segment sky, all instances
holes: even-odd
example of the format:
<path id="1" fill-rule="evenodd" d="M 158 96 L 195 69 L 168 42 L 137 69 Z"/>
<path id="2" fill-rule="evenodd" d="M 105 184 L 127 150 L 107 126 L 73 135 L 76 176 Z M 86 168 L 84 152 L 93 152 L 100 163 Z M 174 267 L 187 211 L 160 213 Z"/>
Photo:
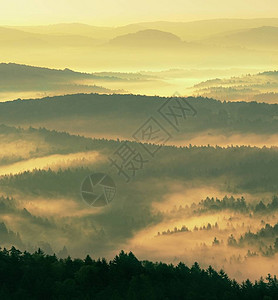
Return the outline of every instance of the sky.
<path id="1" fill-rule="evenodd" d="M 160 20 L 171 21 L 188 21 L 204 19 L 225 18 L 248 18 L 277 17 L 278 9 L 278 0 L 175 0 L 0 0 L 1 7 L 0 14 L 0 25 L 26 25 L 47 24 L 71 22 L 77 22 L 86 23 L 92 25 L 102 25 L 113 26 L 145 21 L 156 21 Z"/>

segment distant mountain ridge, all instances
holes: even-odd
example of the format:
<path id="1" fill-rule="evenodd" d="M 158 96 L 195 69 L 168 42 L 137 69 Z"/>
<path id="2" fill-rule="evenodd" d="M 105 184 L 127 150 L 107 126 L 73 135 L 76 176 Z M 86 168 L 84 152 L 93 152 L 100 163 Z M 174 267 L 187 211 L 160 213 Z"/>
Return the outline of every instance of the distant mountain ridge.
<path id="1" fill-rule="evenodd" d="M 178 36 L 183 40 L 197 40 L 224 32 L 228 32 L 234 30 L 248 29 L 265 26 L 278 26 L 278 18 L 259 18 L 255 19 L 216 19 L 181 22 L 157 21 L 149 22 L 133 23 L 122 26 L 114 27 L 95 26 L 79 23 L 68 23 L 39 26 L 14 26 L 9 28 L 19 29 L 27 32 L 51 34 L 68 34 L 81 35 L 98 39 L 101 37 L 108 40 L 112 39 L 120 35 L 124 35 L 130 33 L 135 33 L 142 30 L 151 29 L 170 32 Z"/>
<path id="2" fill-rule="evenodd" d="M 278 25 L 276 26 L 263 26 L 249 29 L 245 29 L 238 32 L 226 34 L 227 35 L 216 36 L 208 39 L 209 42 L 220 45 L 229 46 L 234 46 L 250 48 L 263 49 L 271 49 L 269 48 L 275 49 L 278 45 Z"/>
<path id="3" fill-rule="evenodd" d="M 32 46 L 39 47 L 51 47 L 56 46 L 81 47 L 88 46 L 86 47 L 96 46 L 102 42 L 92 37 L 87 36 L 83 36 L 82 33 L 80 34 L 70 32 L 62 34 L 54 33 L 36 32 L 30 31 L 23 29 L 15 27 L 5 27 L 1 26 L 0 29 L 0 37 L 1 47 L 5 47 L 13 45 L 21 47 L 28 47 Z"/>
<path id="4" fill-rule="evenodd" d="M 204 62 L 206 66 L 210 68 L 216 64 L 221 67 L 236 65 L 242 67 L 256 66 L 258 61 L 267 68 L 272 64 L 275 57 L 276 42 L 269 43 L 270 37 L 266 42 L 242 46 L 241 40 L 249 40 L 241 37 L 238 42 L 234 36 L 234 42 L 225 36 L 265 26 L 278 27 L 278 19 L 254 19 L 250 20 L 230 19 L 217 19 L 188 22 L 147 22 L 115 27 L 99 27 L 75 23 L 44 26 L 0 27 L 1 56 L 3 62 L 21 62 L 26 64 L 52 66 L 59 68 L 68 67 L 74 69 L 105 71 L 117 70 L 135 72 L 142 70 L 183 68 L 194 68 Z M 134 45 L 142 50 L 142 44 L 148 51 L 135 51 L 131 53 L 129 48 Z M 163 49 L 172 50 L 171 54 L 164 51 L 156 51 L 159 47 Z M 122 45 L 119 51 L 112 46 L 117 45 Z M 268 51 L 267 55 L 256 50 L 264 50 Z M 274 36 L 271 32 L 268 36 Z M 117 88 L 111 85 L 111 89 Z"/>

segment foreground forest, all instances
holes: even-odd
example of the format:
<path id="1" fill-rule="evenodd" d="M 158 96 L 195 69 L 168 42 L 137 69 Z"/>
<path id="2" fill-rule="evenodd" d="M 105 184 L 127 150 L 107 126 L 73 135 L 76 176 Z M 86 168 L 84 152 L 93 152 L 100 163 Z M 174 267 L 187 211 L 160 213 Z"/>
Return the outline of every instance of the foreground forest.
<path id="1" fill-rule="evenodd" d="M 161 262 L 139 261 L 132 252 L 126 253 L 122 251 L 109 262 L 103 258 L 96 260 L 87 255 L 85 259 L 73 259 L 69 256 L 64 259 L 59 259 L 55 255 L 46 255 L 40 248 L 32 254 L 28 252 L 22 252 L 13 247 L 9 250 L 1 249 L 0 254 L 0 262 L 1 266 L 0 275 L 1 280 L 0 293 L 0 298 L 5 300 L 20 299 L 127 299 L 190 299 L 211 300 L 223 299 L 227 300 L 238 299 L 263 300 L 278 299 L 278 284 L 277 279 L 269 274 L 265 280 L 261 279 L 253 284 L 248 280 L 241 283 L 231 280 L 223 270 L 217 271 L 210 266 L 206 269 L 202 269 L 196 261 L 190 268 L 181 262 L 175 266 L 166 264 Z"/>

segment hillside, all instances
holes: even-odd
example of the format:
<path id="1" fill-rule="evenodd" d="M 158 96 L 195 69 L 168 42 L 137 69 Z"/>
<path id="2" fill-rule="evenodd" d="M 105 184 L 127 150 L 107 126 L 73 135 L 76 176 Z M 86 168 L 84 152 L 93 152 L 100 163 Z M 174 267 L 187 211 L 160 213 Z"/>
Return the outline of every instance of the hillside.
<path id="1" fill-rule="evenodd" d="M 2 142 L 0 154 L 0 176 L 6 170 L 8 173 L 8 166 L 13 163 L 16 170 L 16 166 L 20 166 L 19 162 L 30 161 L 36 159 L 38 163 L 41 158 L 48 157 L 50 162 L 51 156 L 60 155 L 61 160 L 69 154 L 82 153 L 93 151 L 104 153 L 107 153 L 114 143 L 113 141 L 89 139 L 84 137 L 71 135 L 65 132 L 52 131 L 42 128 L 37 129 L 30 127 L 26 129 L 18 127 L 12 127 L 1 124 L 0 127 L 0 135 Z M 36 161 L 33 162 L 36 166 Z"/>
<path id="2" fill-rule="evenodd" d="M 110 44 L 114 46 L 129 47 L 141 47 L 139 48 L 148 47 L 174 47 L 182 45 L 181 40 L 179 37 L 171 33 L 155 30 L 148 29 L 134 33 L 132 33 L 125 35 L 119 36 L 111 40 Z"/>
<path id="3" fill-rule="evenodd" d="M 132 24 L 116 27 L 100 27 L 74 23 L 43 26 L 28 26 L 3 28 L 6 32 L 3 36 L 3 41 L 0 53 L 3 62 L 17 62 L 29 65 L 38 65 L 61 69 L 68 68 L 89 72 L 98 71 L 117 71 L 128 72 L 149 71 L 177 68 L 185 69 L 198 68 L 213 68 L 228 69 L 232 67 L 246 68 L 250 69 L 250 66 L 269 68 L 276 59 L 275 53 L 269 49 L 267 54 L 245 48 L 226 46 L 219 43 L 208 42 L 209 38 L 216 34 L 226 35 L 230 33 L 265 26 L 277 26 L 277 19 L 234 20 L 225 19 L 221 20 L 208 20 L 192 22 L 155 22 Z M 154 39 L 152 34 L 143 41 L 149 45 L 142 51 L 130 51 L 130 45 L 135 43 L 136 47 L 142 49 L 144 43 L 140 42 L 140 34 L 155 33 Z M 178 89 L 174 88 L 169 93 L 169 89 L 161 95 L 171 95 Z M 118 42 L 122 45 L 118 50 L 112 44 Z M 150 94 L 154 94 L 155 90 L 160 91 L 161 86 L 156 86 Z M 7 30 L 11 30 L 10 35 Z M 182 42 L 178 41 L 178 37 Z"/>
<path id="4" fill-rule="evenodd" d="M 19 29 L 3 27 L 0 27 L 0 39 L 2 47 L 6 48 L 11 46 L 24 47 L 30 47 L 28 46 L 37 47 L 65 47 L 90 47 L 95 46 L 101 43 L 99 40 L 88 37 L 81 35 L 76 35 L 72 33 L 64 34 L 60 35 L 54 34 L 46 34 L 42 32 L 37 33 L 25 31 L 19 28 Z"/>
<path id="5" fill-rule="evenodd" d="M 227 138 L 226 144 L 246 144 L 249 140 L 248 135 L 253 136 L 250 140 L 251 145 L 256 145 L 256 141 L 260 145 L 268 144 L 276 145 L 274 136 L 277 132 L 277 125 L 278 105 L 274 104 L 239 102 L 222 102 L 211 99 L 190 97 L 186 99 L 197 113 L 194 117 L 189 115 L 184 121 L 180 120 L 180 132 L 176 132 L 173 128 L 157 111 L 167 99 L 162 97 L 153 97 L 134 95 L 120 95 L 77 94 L 73 95 L 61 96 L 30 100 L 20 100 L 0 103 L 0 119 L 5 124 L 15 126 L 22 126 L 45 127 L 51 129 L 94 137 L 104 137 L 110 139 L 131 139 L 134 132 L 150 117 L 154 117 L 168 129 L 173 137 L 170 142 L 178 145 L 190 143 L 199 145 L 214 144 L 223 145 L 220 139 Z M 228 141 L 234 134 L 235 140 Z"/>
<path id="6" fill-rule="evenodd" d="M 238 77 L 234 77 L 225 79 L 220 79 L 218 78 L 205 81 L 195 85 L 193 88 L 195 95 L 201 95 L 205 97 L 212 97 L 221 100 L 237 100 L 254 101 L 272 103 L 278 103 L 278 71 L 268 71 L 250 75 L 252 74 L 245 75 Z"/>
<path id="7" fill-rule="evenodd" d="M 46 46 L 47 44 L 46 42 L 39 38 L 43 37 L 39 34 L 31 33 L 22 31 L 22 30 L 0 27 L 0 39 L 2 47 L 17 46 L 17 45 L 26 46 L 30 45 L 37 46 Z"/>
<path id="8" fill-rule="evenodd" d="M 79 35 L 93 38 L 110 40 L 120 35 L 125 35 L 131 33 L 135 33 L 139 31 L 151 29 L 162 31 L 170 32 L 182 38 L 182 40 L 191 41 L 195 41 L 225 32 L 230 32 L 236 30 L 242 30 L 265 26 L 278 26 L 278 18 L 266 18 L 264 19 L 218 19 L 182 22 L 168 22 L 164 21 L 156 22 L 147 22 L 135 23 L 123 26 L 113 27 L 107 27 L 95 26 L 78 23 L 71 23 L 57 24 L 42 26 L 20 26 L 10 27 L 32 33 L 41 33 L 59 35 Z"/>
<path id="9" fill-rule="evenodd" d="M 255 28 L 242 30 L 235 33 L 222 34 L 218 37 L 214 37 L 210 38 L 207 42 L 215 45 L 219 45 L 229 47 L 243 47 L 251 49 L 268 50 L 276 50 L 278 43 L 278 27 L 268 26 L 264 26 Z"/>
<path id="10" fill-rule="evenodd" d="M 201 40 L 214 35 L 219 34 L 227 33 L 233 31 L 245 30 L 265 26 L 278 26 L 278 18 L 252 19 L 224 19 L 215 19 L 194 21 L 184 22 L 150 22 L 138 23 L 137 25 L 147 28 L 151 28 L 164 31 L 167 31 L 179 36 L 186 41 L 194 41 Z"/>
<path id="11" fill-rule="evenodd" d="M 113 93 L 114 91 L 99 85 L 105 84 L 105 82 L 116 81 L 121 81 L 120 78 L 105 76 L 99 76 L 87 73 L 75 72 L 69 69 L 62 70 L 38 67 L 31 66 L 11 63 L 0 63 L 0 93 L 1 101 L 16 98 L 17 96 L 22 97 L 30 97 L 35 98 L 39 96 L 54 95 L 61 95 L 71 93 L 85 92 L 92 93 L 92 92 L 99 93 Z"/>

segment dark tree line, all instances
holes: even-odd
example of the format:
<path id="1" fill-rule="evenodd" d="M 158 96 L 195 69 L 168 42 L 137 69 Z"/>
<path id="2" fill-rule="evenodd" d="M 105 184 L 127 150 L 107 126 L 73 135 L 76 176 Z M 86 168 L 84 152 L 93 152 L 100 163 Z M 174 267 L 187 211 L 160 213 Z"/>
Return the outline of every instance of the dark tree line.
<path id="1" fill-rule="evenodd" d="M 262 199 L 259 203 L 248 203 L 244 197 L 236 198 L 232 196 L 228 197 L 227 195 L 221 199 L 214 197 L 207 197 L 196 204 L 194 201 L 190 206 L 186 205 L 184 207 L 180 205 L 178 208 L 175 205 L 172 210 L 167 212 L 175 215 L 178 214 L 195 214 L 200 215 L 208 213 L 213 213 L 227 210 L 244 214 L 248 214 L 251 218 L 253 215 L 258 216 L 267 214 L 272 213 L 278 210 L 278 196 L 274 195 L 269 203 L 265 203 Z"/>
<path id="2" fill-rule="evenodd" d="M 84 260 L 71 258 L 59 259 L 54 255 L 45 255 L 40 249 L 32 254 L 27 252 L 23 253 L 13 247 L 9 250 L 5 249 L 0 250 L 0 299 L 109 299 L 202 299 L 206 300 L 213 299 L 278 299 L 278 283 L 276 277 L 269 276 L 264 280 L 252 283 L 248 280 L 240 284 L 230 279 L 223 270 L 218 272 L 211 267 L 202 270 L 196 262 L 191 268 L 181 263 L 175 266 L 162 263 L 155 263 L 148 261 L 140 261 L 131 253 L 122 252 L 109 262 L 104 259 L 93 260 L 89 255 Z"/>
<path id="3" fill-rule="evenodd" d="M 124 116 L 128 124 L 132 118 L 141 119 L 151 111 L 156 111 L 168 98 L 162 97 L 125 94 L 102 95 L 93 93 L 94 94 L 80 94 L 60 96 L 48 97 L 42 99 L 18 100 L 0 103 L 0 119 L 6 124 L 16 124 L 20 125 L 25 124 L 27 119 L 30 126 L 38 121 L 50 120 L 54 118 L 82 118 L 100 116 L 105 118 L 110 117 L 117 119 Z M 198 118 L 191 118 L 187 120 L 187 132 L 197 132 L 209 129 L 216 129 L 223 132 L 233 132 L 276 133 L 277 129 L 277 120 L 272 117 L 277 115 L 278 108 L 278 104 L 271 104 L 252 102 L 222 102 L 217 100 L 201 97 L 189 97 L 185 99 L 195 108 L 198 113 Z"/>

